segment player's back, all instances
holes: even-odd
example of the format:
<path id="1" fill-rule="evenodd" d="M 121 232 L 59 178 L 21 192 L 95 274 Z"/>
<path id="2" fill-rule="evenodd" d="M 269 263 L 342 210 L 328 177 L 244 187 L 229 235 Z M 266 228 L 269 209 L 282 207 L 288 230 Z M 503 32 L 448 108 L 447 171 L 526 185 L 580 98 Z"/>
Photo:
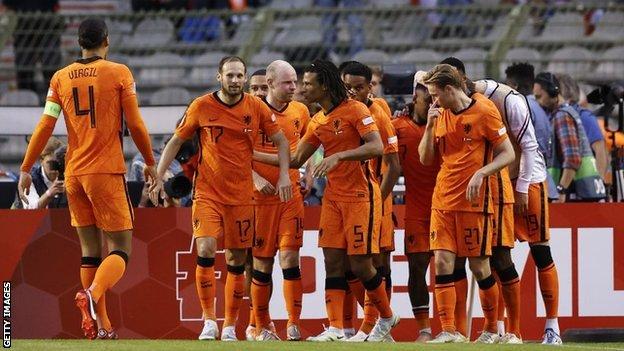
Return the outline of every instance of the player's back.
<path id="1" fill-rule="evenodd" d="M 98 57 L 87 59 L 81 59 L 56 72 L 51 82 L 48 94 L 48 99 L 61 105 L 68 133 L 68 148 L 66 158 L 66 176 L 100 173 L 126 173 L 122 149 L 122 100 L 127 97 L 135 95 L 134 81 L 128 68 L 124 65 L 104 60 Z"/>

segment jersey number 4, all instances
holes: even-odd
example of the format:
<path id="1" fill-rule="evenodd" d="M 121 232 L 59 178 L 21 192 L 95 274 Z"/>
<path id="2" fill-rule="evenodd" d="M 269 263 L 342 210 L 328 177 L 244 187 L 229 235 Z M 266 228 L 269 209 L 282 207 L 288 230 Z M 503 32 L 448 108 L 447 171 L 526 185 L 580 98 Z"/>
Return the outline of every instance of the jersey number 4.
<path id="1" fill-rule="evenodd" d="M 94 90 L 94 86 L 88 86 L 88 97 L 89 103 L 88 108 L 84 110 L 80 108 L 81 105 L 79 99 L 79 92 L 77 87 L 73 87 L 72 89 L 74 104 L 74 108 L 76 116 L 83 116 L 90 115 L 91 128 L 96 128 L 96 114 L 95 107 Z"/>

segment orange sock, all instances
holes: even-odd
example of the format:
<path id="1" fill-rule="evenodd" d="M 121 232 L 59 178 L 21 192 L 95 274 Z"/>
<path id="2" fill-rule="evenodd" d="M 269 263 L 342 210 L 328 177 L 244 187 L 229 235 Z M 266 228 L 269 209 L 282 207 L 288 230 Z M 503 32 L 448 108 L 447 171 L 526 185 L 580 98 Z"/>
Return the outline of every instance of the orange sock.
<path id="1" fill-rule="evenodd" d="M 102 262 L 98 268 L 90 288 L 91 294 L 95 302 L 99 302 L 100 297 L 104 295 L 106 291 L 115 285 L 123 275 L 125 271 L 127 259 L 129 258 L 125 252 L 115 250 L 110 253 Z"/>
<path id="2" fill-rule="evenodd" d="M 367 292 L 365 296 L 364 309 L 363 307 L 364 313 L 364 317 L 361 325 L 359 329 L 365 333 L 368 334 L 371 332 L 376 322 L 377 318 L 379 314 L 373 302 L 370 298 L 370 296 Z"/>
<path id="3" fill-rule="evenodd" d="M 365 305 L 365 289 L 362 283 L 352 272 L 348 271 L 346 274 L 347 281 L 350 289 L 354 297 L 363 309 Z"/>
<path id="4" fill-rule="evenodd" d="M 228 272 L 227 274 L 225 288 L 225 315 L 223 327 L 234 326 L 238 318 L 238 314 L 242 299 L 244 296 L 244 265 L 238 266 L 233 266 L 227 265 Z M 252 297 L 256 305 L 254 309 L 258 310 L 259 302 Z M 252 281 L 252 295 L 253 297 L 254 285 Z M 258 313 L 256 312 L 256 321 L 258 325 Z"/>
<path id="5" fill-rule="evenodd" d="M 343 307 L 343 325 L 345 329 L 350 329 L 354 328 L 354 323 L 353 318 L 354 320 L 355 302 L 355 298 L 351 290 L 349 288 L 345 293 L 345 297 Z"/>
<path id="6" fill-rule="evenodd" d="M 344 306 L 344 301 L 346 292 L 348 285 L 344 277 L 333 277 L 325 279 L 325 301 L 327 314 L 330 326 L 340 329 L 344 328 L 343 320 Z"/>
<path id="7" fill-rule="evenodd" d="M 256 325 L 256 329 L 259 333 L 263 329 L 268 329 L 271 321 L 268 313 L 269 309 L 271 282 L 271 274 L 262 272 L 254 269 L 251 290 L 252 299 L 255 305 L 254 310 Z"/>
<path id="8" fill-rule="evenodd" d="M 288 325 L 294 324 L 299 326 L 300 322 L 300 318 L 302 307 L 302 299 L 303 291 L 300 267 L 299 266 L 282 270 L 284 279 L 283 286 L 283 291 L 286 307 L 288 314 Z"/>
<path id="9" fill-rule="evenodd" d="M 214 265 L 214 258 L 206 258 L 197 256 L 196 277 L 196 287 L 202 309 L 202 314 L 204 319 L 216 320 L 215 309 L 215 299 L 216 293 Z"/>
<path id="10" fill-rule="evenodd" d="M 87 289 L 92 283 L 96 273 L 98 267 L 101 262 L 101 258 L 97 257 L 82 257 L 82 263 L 80 269 L 80 274 L 81 282 L 83 289 Z M 112 329 L 111 323 L 107 314 L 105 296 L 107 295 L 103 294 L 96 305 L 97 322 L 99 323 L 101 328 L 103 328 L 108 331 L 111 331 Z"/>
<path id="11" fill-rule="evenodd" d="M 413 307 L 412 309 L 416 322 L 419 331 L 421 331 L 425 329 L 430 329 L 429 310 L 429 306 L 421 306 L 417 307 Z"/>
<path id="12" fill-rule="evenodd" d="M 483 330 L 493 333 L 497 333 L 497 312 L 499 293 L 498 287 L 496 281 L 491 274 L 489 277 L 477 282 L 479 286 L 479 295 L 485 319 Z"/>
<path id="13" fill-rule="evenodd" d="M 374 277 L 367 281 L 363 283 L 366 290 L 366 294 L 370 299 L 379 313 L 381 318 L 388 318 L 392 317 L 393 313 L 389 303 L 388 296 L 386 292 L 385 285 L 382 277 L 378 272 Z"/>
<path id="14" fill-rule="evenodd" d="M 521 292 L 520 285 L 520 280 L 514 266 L 512 266 L 513 272 L 515 276 L 511 275 L 512 279 L 502 282 L 502 295 L 504 299 L 504 305 L 508 314 L 508 321 L 507 332 L 515 334 L 519 338 L 521 338 L 520 329 Z M 498 309 L 502 307 L 499 301 Z M 503 271 L 501 276 L 506 273 Z"/>
<path id="15" fill-rule="evenodd" d="M 255 317 L 255 314 L 253 306 L 251 297 L 250 296 L 249 303 L 250 310 L 249 313 L 249 319 L 248 326 L 256 327 Z"/>
<path id="16" fill-rule="evenodd" d="M 499 297 L 497 305 L 497 310 L 498 314 L 497 317 L 497 321 L 505 321 L 505 314 L 506 306 L 505 299 L 503 291 L 503 286 L 501 282 L 497 280 L 497 284 L 496 284 L 499 291 Z"/>
<path id="17" fill-rule="evenodd" d="M 455 300 L 454 317 L 456 330 L 466 337 L 467 329 L 467 300 L 468 284 L 466 272 L 465 268 L 455 269 L 453 275 L 455 290 Z"/>
<path id="18" fill-rule="evenodd" d="M 545 307 L 547 319 L 553 319 L 558 317 L 559 288 L 558 275 L 556 267 L 554 263 L 553 263 L 542 269 L 538 269 L 538 276 L 541 292 Z"/>
<path id="19" fill-rule="evenodd" d="M 440 320 L 443 331 L 453 333 L 456 331 L 455 316 L 456 299 L 457 297 L 453 274 L 449 274 L 445 275 L 436 275 L 435 279 L 436 283 L 435 288 L 435 296 Z"/>

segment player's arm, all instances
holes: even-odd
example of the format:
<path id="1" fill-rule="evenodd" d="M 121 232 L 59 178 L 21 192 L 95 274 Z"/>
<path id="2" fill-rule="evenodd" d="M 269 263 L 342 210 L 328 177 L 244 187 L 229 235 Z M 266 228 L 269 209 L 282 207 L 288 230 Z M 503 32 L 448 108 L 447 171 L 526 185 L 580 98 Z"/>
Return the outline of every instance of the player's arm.
<path id="1" fill-rule="evenodd" d="M 159 202 L 159 197 L 164 199 L 163 188 L 163 180 L 168 169 L 182 145 L 187 140 L 176 134 L 175 133 L 168 142 L 165 147 L 159 160 L 154 180 L 150 186 L 149 191 L 150 195 L 149 196 L 154 206 L 158 206 Z"/>
<path id="2" fill-rule="evenodd" d="M 341 161 L 360 161 L 367 160 L 374 157 L 381 156 L 383 152 L 383 146 L 379 132 L 377 130 L 373 130 L 362 136 L 365 143 L 357 148 L 336 153 L 324 158 L 314 171 L 314 177 L 323 177 Z"/>
<path id="3" fill-rule="evenodd" d="M 401 174 L 401 168 L 399 159 L 398 152 L 383 155 L 383 160 L 388 166 L 386 171 L 383 176 L 382 182 L 380 186 L 382 198 L 384 201 L 391 193 L 392 195 L 393 188 Z"/>
<path id="4" fill-rule="evenodd" d="M 472 202 L 476 200 L 479 195 L 480 188 L 484 179 L 493 174 L 497 173 L 505 167 L 512 163 L 515 158 L 515 153 L 511 142 L 508 137 L 505 137 L 503 141 L 498 143 L 493 150 L 494 157 L 492 161 L 477 171 L 472 177 L 469 182 L 466 194 L 467 199 Z"/>
<path id="5" fill-rule="evenodd" d="M 43 114 L 35 129 L 28 145 L 24 159 L 20 168 L 20 177 L 18 183 L 18 191 L 20 199 L 26 204 L 29 205 L 28 195 L 29 195 L 32 182 L 30 171 L 33 165 L 41 154 L 53 132 L 57 120 L 61 112 L 61 107 L 59 103 L 55 101 L 47 100 Z"/>
<path id="6" fill-rule="evenodd" d="M 436 150 L 435 148 L 434 135 L 435 126 L 437 118 L 441 115 L 441 111 L 438 107 L 436 99 L 431 106 L 428 112 L 427 122 L 424 134 L 419 144 L 418 148 L 420 160 L 421 163 L 426 166 L 432 165 L 434 163 Z"/>
<path id="7" fill-rule="evenodd" d="M 277 193 L 279 194 L 280 200 L 284 202 L 292 199 L 292 186 L 289 175 L 290 157 L 290 148 L 289 141 L 281 130 L 269 136 L 278 149 L 278 156 L 279 176 L 277 184 Z"/>

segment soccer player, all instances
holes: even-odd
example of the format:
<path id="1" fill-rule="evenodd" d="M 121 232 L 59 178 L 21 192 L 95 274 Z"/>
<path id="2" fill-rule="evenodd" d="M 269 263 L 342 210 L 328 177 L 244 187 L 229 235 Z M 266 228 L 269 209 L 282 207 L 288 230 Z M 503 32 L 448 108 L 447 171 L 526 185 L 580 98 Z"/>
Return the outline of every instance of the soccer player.
<path id="1" fill-rule="evenodd" d="M 405 180 L 405 228 L 404 251 L 407 257 L 409 269 L 408 290 L 413 313 L 418 326 L 418 335 L 417 342 L 425 342 L 431 340 L 432 336 L 429 317 L 429 294 L 426 273 L 429 266 L 431 255 L 429 247 L 429 234 L 431 211 L 431 202 L 436 180 L 440 167 L 439 155 L 428 167 L 420 162 L 418 146 L 424 134 L 427 121 L 428 110 L 433 101 L 423 81 L 423 77 L 428 72 L 420 71 L 415 74 L 414 79 L 413 109 L 392 120 L 398 138 L 399 156 Z"/>
<path id="2" fill-rule="evenodd" d="M 447 64 L 436 65 L 423 79 L 434 102 L 429 110 L 427 125 L 419 147 L 420 160 L 425 165 L 432 165 L 438 152 L 442 161 L 433 195 L 430 234 L 430 245 L 434 253 L 436 269 L 436 280 L 435 293 L 443 331 L 429 343 L 463 342 L 466 337 L 456 332 L 454 312 L 456 301 L 453 271 L 456 256 L 468 258 L 471 270 L 475 276 L 480 289 L 479 294 L 485 318 L 484 331 L 476 342 L 491 343 L 496 341 L 496 326 L 498 291 L 495 280 L 490 270 L 489 259 L 491 252 L 491 220 L 492 208 L 488 177 L 498 172 L 514 160 L 514 151 L 496 107 L 486 99 L 477 100 L 465 95 L 463 80 L 458 70 Z"/>
<path id="3" fill-rule="evenodd" d="M 265 98 L 267 96 L 269 88 L 267 83 L 266 74 L 266 69 L 261 69 L 252 73 L 249 80 L 249 93 L 254 96 L 261 98 Z"/>
<path id="4" fill-rule="evenodd" d="M 375 103 L 370 99 L 372 71 L 368 66 L 358 62 L 352 62 L 343 69 L 342 79 L 351 98 L 366 104 L 379 130 L 384 148 L 383 156 L 372 159 L 371 163 L 373 170 L 373 174 L 380 186 L 382 201 L 382 217 L 380 237 L 380 255 L 373 255 L 373 263 L 378 271 L 384 278 L 388 299 L 390 299 L 391 282 L 390 259 L 390 254 L 394 249 L 394 225 L 392 215 L 392 190 L 401 173 L 398 155 L 398 147 L 397 138 L 389 116 L 380 105 Z M 349 341 L 357 342 L 364 341 L 374 326 L 377 318 L 377 313 L 371 301 L 364 301 L 364 319 L 359 331 Z M 351 271 L 347 271 L 347 278 L 351 291 L 361 291 L 363 296 L 364 290 L 362 284 Z M 345 307 L 348 315 L 353 316 L 353 311 L 354 304 L 347 300 Z"/>
<path id="5" fill-rule="evenodd" d="M 277 145 L 280 170 L 275 190 L 283 202 L 292 198 L 292 188 L 288 173 L 289 143 L 277 124 L 275 116 L 266 104 L 259 99 L 243 92 L 246 68 L 242 59 L 235 56 L 227 56 L 220 61 L 217 79 L 221 85 L 221 90 L 196 98 L 187 108 L 183 120 L 166 146 L 159 161 L 157 178 L 150 190 L 152 201 L 157 204 L 157 196 L 164 197 L 162 177 L 184 141 L 192 138 L 195 133 L 199 133 L 201 152 L 199 167 L 195 175 L 192 214 L 193 233 L 197 249 L 196 285 L 203 311 L 204 325 L 199 340 L 215 340 L 218 332 L 215 313 L 215 283 L 214 260 L 218 237 L 223 236 L 228 273 L 225 286 L 225 317 L 221 337 L 221 341 L 236 341 L 235 326 L 241 301 L 244 294 L 244 267 L 247 251 L 252 245 L 254 226 L 252 163 L 253 146 L 260 129 Z"/>
<path id="6" fill-rule="evenodd" d="M 290 169 L 290 178 L 293 185 L 293 198 L 287 202 L 280 202 L 279 197 L 275 195 L 275 187 L 279 174 L 279 168 L 254 161 L 253 170 L 256 203 L 255 210 L 255 235 L 253 249 L 253 279 L 251 291 L 254 307 L 256 326 L 256 340 L 278 340 L 277 336 L 271 329 L 269 311 L 274 257 L 279 248 L 279 260 L 284 279 L 283 290 L 286 308 L 288 312 L 287 340 L 301 340 L 301 335 L 299 324 L 303 292 L 299 262 L 299 251 L 303 243 L 303 225 L 304 211 L 302 194 L 299 188 L 299 170 Z M 293 153 L 301 137 L 305 132 L 310 118 L 307 107 L 301 103 L 292 101 L 296 87 L 297 77 L 295 69 L 286 61 L 278 60 L 268 65 L 266 75 L 269 92 L 264 101 L 276 116 L 277 122 L 289 141 Z M 266 153 L 277 154 L 277 148 L 265 134 L 261 133 L 255 144 L 254 149 Z"/>
<path id="7" fill-rule="evenodd" d="M 106 314 L 105 293 L 116 284 L 123 275 L 131 252 L 133 214 L 124 177 L 126 171 L 121 142 L 123 116 L 133 139 L 144 158 L 147 166 L 146 172 L 151 179 L 156 175 L 150 139 L 139 112 L 134 80 L 127 66 L 106 60 L 109 46 L 108 30 L 104 20 L 97 18 L 88 18 L 79 25 L 78 39 L 82 52 L 82 58 L 56 72 L 51 80 L 43 115 L 34 132 L 21 167 L 19 186 L 20 197 L 25 201 L 32 181 L 29 171 L 51 135 L 58 118 L 63 111 L 68 133 L 68 147 L 66 155 L 65 184 L 72 224 L 76 229 L 80 240 L 82 255 L 80 273 L 83 289 L 75 295 L 75 302 L 82 315 L 82 330 L 87 338 L 113 339 L 117 337 Z M 110 254 L 102 260 L 101 255 L 102 238 L 101 231 L 105 236 Z"/>
<path id="8" fill-rule="evenodd" d="M 326 306 L 330 327 L 317 336 L 307 338 L 312 341 L 335 341 L 344 339 L 343 326 L 343 304 L 348 285 L 345 276 L 345 259 L 349 260 L 351 270 L 364 284 L 367 294 L 379 312 L 381 317 L 369 335 L 368 341 L 382 341 L 389 335 L 390 331 L 399 321 L 399 316 L 392 312 L 384 286 L 382 277 L 373 266 L 371 255 L 379 252 L 379 234 L 381 215 L 381 199 L 379 187 L 374 178 L 368 160 L 383 155 L 383 146 L 377 127 L 366 106 L 360 102 L 348 99 L 346 90 L 336 67 L 330 61 L 316 60 L 304 70 L 302 93 L 307 101 L 320 104 L 322 110 L 313 117 L 303 138 L 299 143 L 291 161 L 291 167 L 299 168 L 322 144 L 325 150 L 325 159 L 314 169 L 315 176 L 328 176 L 328 184 L 324 195 L 320 219 L 319 246 L 323 248 L 326 274 L 325 286 Z M 255 152 L 255 158 L 260 162 L 277 164 L 274 155 Z"/>

